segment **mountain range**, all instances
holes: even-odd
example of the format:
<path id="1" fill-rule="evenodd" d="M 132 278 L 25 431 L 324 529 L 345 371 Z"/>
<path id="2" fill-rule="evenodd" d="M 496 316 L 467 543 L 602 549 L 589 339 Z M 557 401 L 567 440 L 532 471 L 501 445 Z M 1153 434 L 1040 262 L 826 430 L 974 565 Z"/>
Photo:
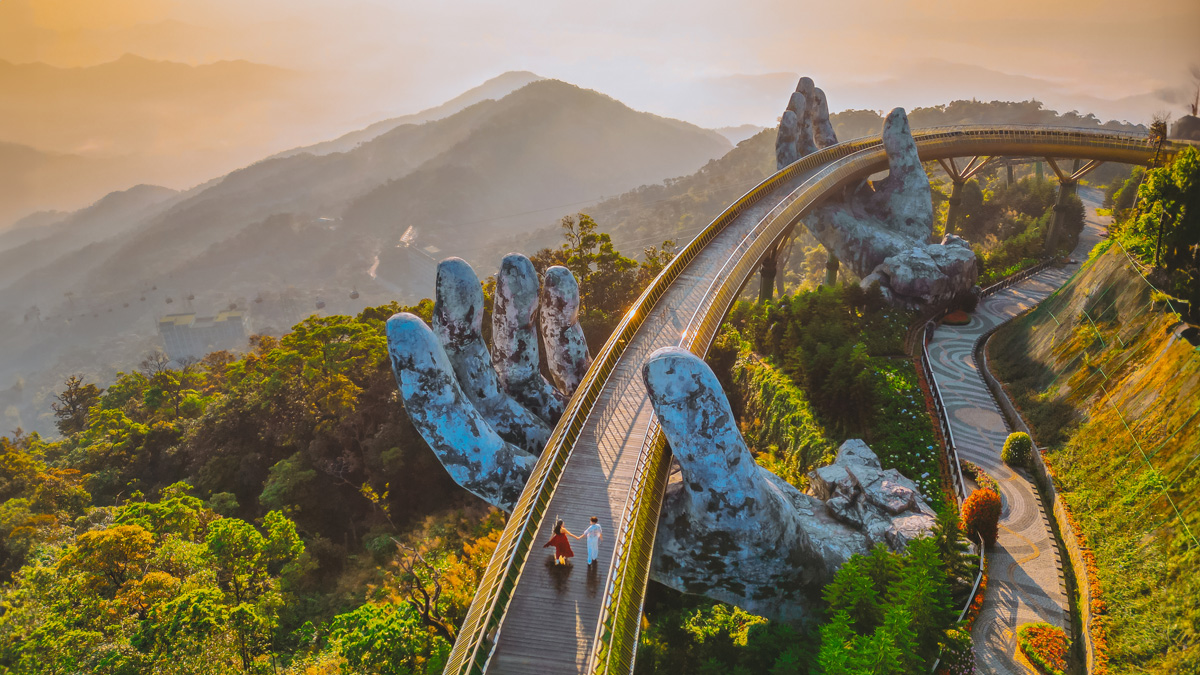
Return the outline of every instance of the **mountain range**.
<path id="1" fill-rule="evenodd" d="M 440 109 L 449 115 L 415 124 L 401 117 L 313 150 L 275 155 L 183 192 L 144 185 L 108 196 L 87 209 L 70 214 L 39 214 L 0 234 L 0 340 L 7 346 L 0 358 L 0 382 L 21 382 L 22 393 L 0 395 L 0 410 L 7 396 L 28 428 L 30 410 L 44 415 L 58 374 L 80 370 L 103 382 L 106 364 L 135 362 L 154 346 L 155 318 L 178 310 L 210 313 L 232 306 L 250 310 L 253 331 L 280 332 L 319 306 L 350 313 L 366 305 L 428 297 L 435 261 L 449 254 L 467 256 L 486 274 L 504 252 L 489 244 L 553 223 L 561 213 L 643 185 L 694 172 L 733 147 L 723 135 L 679 121 L 638 112 L 603 94 L 524 73 L 504 79 L 499 89 L 533 79 L 512 93 L 470 104 L 460 97 Z"/>

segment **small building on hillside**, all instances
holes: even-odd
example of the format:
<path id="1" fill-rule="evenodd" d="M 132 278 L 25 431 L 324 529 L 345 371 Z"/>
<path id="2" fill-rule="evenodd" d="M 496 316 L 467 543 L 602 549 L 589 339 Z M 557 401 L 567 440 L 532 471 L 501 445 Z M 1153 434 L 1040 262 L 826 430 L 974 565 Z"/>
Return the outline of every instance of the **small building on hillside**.
<path id="1" fill-rule="evenodd" d="M 246 347 L 247 339 L 244 314 L 240 311 L 226 311 L 213 316 L 198 316 L 194 313 L 166 315 L 158 321 L 158 331 L 163 340 L 167 355 L 173 360 L 178 362 L 187 359 L 199 359 L 214 351 L 240 349 Z"/>

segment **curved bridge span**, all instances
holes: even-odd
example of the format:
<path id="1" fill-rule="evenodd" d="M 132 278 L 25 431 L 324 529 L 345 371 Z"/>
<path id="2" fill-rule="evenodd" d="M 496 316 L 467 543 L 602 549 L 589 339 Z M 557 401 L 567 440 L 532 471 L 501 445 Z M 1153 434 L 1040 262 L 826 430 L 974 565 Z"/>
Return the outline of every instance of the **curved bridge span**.
<path id="1" fill-rule="evenodd" d="M 658 347 L 678 345 L 704 356 L 726 312 L 769 248 L 825 197 L 888 166 L 882 142 L 875 137 L 842 143 L 807 156 L 773 175 L 730 206 L 682 250 L 644 292 L 600 351 L 567 407 L 510 517 L 454 645 L 445 673 L 630 673 L 633 667 L 643 601 L 670 459 L 641 378 L 641 366 Z M 922 161 L 969 156 L 1036 156 L 1148 164 L 1157 152 L 1144 135 L 1051 127 L 1017 126 L 965 126 L 915 131 L 913 135 Z M 596 515 L 605 531 L 599 563 L 589 568 L 580 560 L 572 567 L 554 568 L 540 551 L 558 517 L 578 530 Z M 1160 151 L 1167 159 L 1183 146 L 1167 142 Z"/>

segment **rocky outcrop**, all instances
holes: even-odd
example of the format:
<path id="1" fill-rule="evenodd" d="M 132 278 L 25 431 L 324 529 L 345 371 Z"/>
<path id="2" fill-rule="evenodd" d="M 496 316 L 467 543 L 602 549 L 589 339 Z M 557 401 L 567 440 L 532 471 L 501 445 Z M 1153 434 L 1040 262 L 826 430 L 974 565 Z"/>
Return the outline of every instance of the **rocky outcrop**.
<path id="1" fill-rule="evenodd" d="M 420 318 L 408 313 L 399 313 L 389 319 L 386 328 L 390 359 L 402 402 L 413 424 L 437 456 L 455 482 L 487 502 L 509 511 L 515 504 L 536 461 L 534 455 L 503 440 L 464 392 L 448 357 L 437 336 Z"/>
<path id="2" fill-rule="evenodd" d="M 850 555 L 867 552 L 877 541 L 901 551 L 912 538 L 926 533 L 933 526 L 933 514 L 911 483 L 893 470 L 881 471 L 878 459 L 862 441 L 847 441 L 834 464 L 822 469 L 821 496 L 805 494 L 756 464 L 738 430 L 731 409 L 714 373 L 700 358 L 683 349 L 668 346 L 653 353 L 642 370 L 657 418 L 681 467 L 682 480 L 669 484 L 656 541 L 652 578 L 681 591 L 709 596 L 775 619 L 798 619 L 817 611 L 819 591 Z"/>
<path id="3" fill-rule="evenodd" d="M 531 261 L 524 255 L 511 253 L 503 258 L 496 279 L 494 304 L 492 316 L 492 335 L 496 368 L 503 388 L 511 397 L 551 426 L 557 423 L 563 412 L 565 401 L 562 395 L 541 375 L 539 342 L 536 327 L 539 304 L 539 282 L 537 273 Z"/>
<path id="4" fill-rule="evenodd" d="M 552 266 L 546 270 L 541 296 L 541 325 L 548 367 L 559 391 L 568 399 L 575 391 L 592 363 L 583 330 L 578 321 L 580 298 L 578 282 L 570 270 L 561 266 Z"/>
<path id="5" fill-rule="evenodd" d="M 903 551 L 913 539 L 928 534 L 936 519 L 936 514 L 923 500 L 917 486 L 894 469 L 883 470 L 877 457 L 861 439 L 851 439 L 843 443 L 834 462 L 809 473 L 810 494 L 823 501 L 830 515 L 865 535 L 871 544 L 884 543 L 894 550 Z"/>
<path id="6" fill-rule="evenodd" d="M 510 396 L 502 387 L 483 338 L 482 329 L 484 298 L 479 280 L 468 263 L 460 258 L 449 258 L 438 264 L 432 326 L 466 398 L 502 439 L 533 454 L 540 454 L 550 436 L 550 428 L 545 422 Z"/>

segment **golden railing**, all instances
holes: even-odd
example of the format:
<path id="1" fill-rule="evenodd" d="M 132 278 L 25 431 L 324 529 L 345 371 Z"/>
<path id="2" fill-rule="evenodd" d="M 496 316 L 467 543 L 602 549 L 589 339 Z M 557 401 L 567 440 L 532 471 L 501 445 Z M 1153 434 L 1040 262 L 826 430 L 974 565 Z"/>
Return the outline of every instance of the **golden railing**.
<path id="1" fill-rule="evenodd" d="M 537 462 L 486 569 L 443 673 L 450 674 L 482 673 L 555 488 L 588 415 L 627 346 L 657 303 L 688 265 L 742 213 L 802 176 L 804 182 L 776 200 L 776 205 L 739 242 L 712 283 L 704 303 L 694 315 L 681 344 L 699 355 L 705 354 L 727 310 L 771 243 L 826 195 L 854 181 L 886 168 L 886 156 L 879 138 L 848 141 L 807 156 L 775 173 L 737 200 L 694 238 L 643 292 L 598 353 Z M 594 673 L 631 673 L 639 633 L 641 605 L 648 579 L 655 532 L 670 460 L 664 440 L 653 424 L 638 462 L 628 501 L 614 536 L 615 552 L 589 668 Z M 921 130 L 913 133 L 922 160 L 971 155 L 1035 155 L 1146 164 L 1156 152 L 1145 135 L 1032 126 L 962 127 Z M 1162 156 L 1169 159 L 1182 145 L 1168 142 L 1162 149 Z"/>

